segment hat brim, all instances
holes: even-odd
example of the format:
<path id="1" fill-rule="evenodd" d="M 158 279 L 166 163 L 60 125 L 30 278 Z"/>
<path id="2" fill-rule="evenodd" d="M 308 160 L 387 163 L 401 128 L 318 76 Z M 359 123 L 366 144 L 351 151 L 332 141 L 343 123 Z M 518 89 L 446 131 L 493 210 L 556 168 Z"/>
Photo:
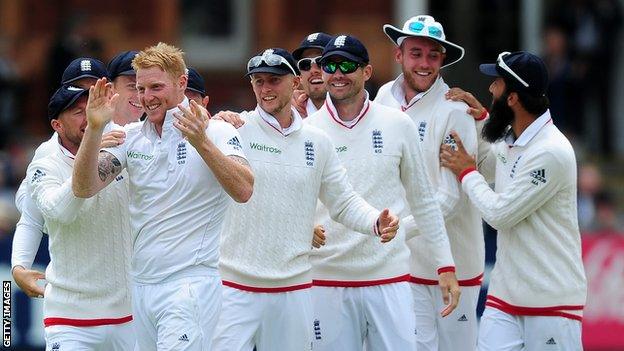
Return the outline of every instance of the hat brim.
<path id="1" fill-rule="evenodd" d="M 207 95 L 205 91 L 202 91 L 198 89 L 190 87 L 189 88 L 188 84 L 186 90 L 188 90 L 198 93 L 203 97 L 205 97 Z"/>
<path id="2" fill-rule="evenodd" d="M 499 77 L 501 76 L 498 71 L 496 65 L 497 64 L 480 64 L 479 68 L 480 72 L 486 75 L 494 77 Z"/>
<path id="3" fill-rule="evenodd" d="M 446 51 L 446 55 L 441 68 L 449 66 L 461 60 L 465 53 L 464 48 L 458 45 L 448 41 L 426 35 L 422 35 L 411 32 L 406 32 L 391 25 L 387 24 L 382 27 L 384 32 L 396 46 L 400 46 L 398 42 L 401 37 L 419 37 L 432 40 L 442 45 Z"/>
<path id="4" fill-rule="evenodd" d="M 318 49 L 322 51 L 324 48 L 323 46 L 317 45 L 309 45 L 307 46 L 302 46 L 294 50 L 292 53 L 293 58 L 298 61 L 299 60 L 301 59 L 304 51 L 308 49 Z"/>
<path id="5" fill-rule="evenodd" d="M 61 109 L 56 112 L 53 116 L 49 116 L 49 120 L 56 119 L 59 117 L 61 113 L 69 108 L 81 97 L 85 95 L 88 95 L 89 91 L 90 90 L 85 90 L 81 89 L 80 91 L 77 90 L 75 94 L 67 101 Z"/>
<path id="6" fill-rule="evenodd" d="M 136 75 L 136 71 L 133 69 L 129 70 L 128 70 L 115 74 L 117 75 L 112 76 L 111 79 L 112 80 L 119 76 L 131 76 Z"/>
<path id="7" fill-rule="evenodd" d="M 247 77 L 253 74 L 258 73 L 271 73 L 277 75 L 283 75 L 292 74 L 294 73 L 287 68 L 283 68 L 278 66 L 261 66 L 251 69 L 246 75 L 245 73 L 245 77 Z"/>
<path id="8" fill-rule="evenodd" d="M 333 56 L 340 56 L 356 62 L 359 63 L 369 63 L 362 60 L 362 58 L 345 51 L 341 50 L 334 50 L 323 54 L 322 58 L 320 60 L 321 63 L 326 61 L 329 58 Z"/>
<path id="9" fill-rule="evenodd" d="M 65 81 L 62 81 L 61 84 L 63 85 L 71 83 L 84 78 L 89 78 L 98 79 L 103 78 L 92 74 L 85 74 L 78 76 Z"/>

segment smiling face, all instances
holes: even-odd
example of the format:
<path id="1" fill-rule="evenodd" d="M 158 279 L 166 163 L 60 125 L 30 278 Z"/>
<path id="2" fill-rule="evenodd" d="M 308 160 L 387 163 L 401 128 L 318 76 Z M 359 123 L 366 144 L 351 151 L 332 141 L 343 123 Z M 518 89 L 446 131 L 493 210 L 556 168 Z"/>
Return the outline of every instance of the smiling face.
<path id="1" fill-rule="evenodd" d="M 187 76 L 183 75 L 174 78 L 172 75 L 156 66 L 145 68 L 138 68 L 136 76 L 136 84 L 138 91 L 139 100 L 148 118 L 152 123 L 159 124 L 163 123 L 166 111 L 173 108 L 183 101 L 187 80 Z"/>
<path id="2" fill-rule="evenodd" d="M 429 39 L 417 37 L 409 37 L 404 40 L 399 48 L 396 49 L 395 56 L 396 61 L 401 64 L 405 80 L 407 84 L 406 88 L 411 90 L 415 93 L 427 91 L 433 84 L 438 76 L 441 67 L 445 57 L 442 47 L 439 43 Z"/>
<path id="3" fill-rule="evenodd" d="M 87 95 L 83 95 L 72 105 L 68 108 L 62 111 L 57 118 L 52 120 L 51 123 L 52 128 L 58 133 L 62 145 L 75 155 L 83 137 L 87 125 L 86 114 Z"/>
<path id="4" fill-rule="evenodd" d="M 310 98 L 314 100 L 324 100 L 327 92 L 325 85 L 322 78 L 322 72 L 320 66 L 316 62 L 311 64 L 310 71 L 301 70 L 301 84 L 303 89 Z M 301 57 L 304 58 L 313 58 L 320 57 L 322 53 L 321 49 L 312 48 L 304 50 Z"/>
<path id="5" fill-rule="evenodd" d="M 255 73 L 251 75 L 251 83 L 258 105 L 265 111 L 273 116 L 277 116 L 287 108 L 289 112 L 294 89 L 299 86 L 300 78 L 296 77 L 291 74 L 283 75 L 278 75 L 270 73 Z"/>
<path id="6" fill-rule="evenodd" d="M 116 112 L 116 118 L 115 123 L 122 125 L 133 122 L 138 121 L 143 113 L 143 107 L 139 101 L 138 92 L 136 86 L 136 77 L 133 75 L 120 75 L 113 82 L 114 92 L 119 94 L 119 97 L 117 101 Z"/>
<path id="7" fill-rule="evenodd" d="M 352 73 L 345 74 L 338 68 L 333 74 L 323 71 L 323 80 L 326 82 L 326 86 L 334 104 L 339 103 L 352 103 L 358 95 L 363 92 L 365 83 L 372 75 L 372 65 L 367 65 L 363 67 L 359 67 Z M 336 55 L 329 58 L 329 62 L 341 62 L 346 59 L 341 56 Z"/>

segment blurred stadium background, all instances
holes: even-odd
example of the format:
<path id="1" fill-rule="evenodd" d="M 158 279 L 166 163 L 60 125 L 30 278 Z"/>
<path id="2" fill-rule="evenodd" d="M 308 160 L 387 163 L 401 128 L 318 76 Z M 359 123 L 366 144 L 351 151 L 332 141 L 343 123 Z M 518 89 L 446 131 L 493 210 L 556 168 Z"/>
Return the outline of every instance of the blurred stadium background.
<path id="1" fill-rule="evenodd" d="M 585 350 L 624 350 L 624 136 L 624 49 L 622 30 L 624 0 L 458 0 L 437 1 L 417 0 L 318 0 L 296 2 L 284 0 L 111 0 L 105 1 L 67 0 L 0 0 L 0 277 L 10 281 L 10 256 L 13 231 L 19 217 L 13 203 L 15 193 L 36 146 L 51 134 L 46 112 L 49 95 L 57 87 L 63 68 L 74 58 L 87 55 L 106 62 L 120 50 L 141 49 L 161 41 L 177 45 L 186 52 L 187 63 L 205 76 L 211 113 L 224 109 L 238 110 L 254 108 L 253 93 L 243 76 L 248 58 L 265 47 L 282 47 L 292 51 L 308 33 L 323 31 L 331 34 L 348 33 L 359 37 L 368 47 L 375 72 L 368 88 L 373 97 L 379 87 L 399 73 L 392 57 L 392 45 L 381 30 L 383 24 L 390 23 L 400 27 L 407 18 L 417 14 L 430 14 L 443 24 L 448 39 L 466 48 L 464 60 L 443 72 L 446 82 L 473 92 L 485 105 L 489 105 L 488 79 L 478 73 L 478 63 L 493 62 L 500 51 L 528 50 L 540 54 L 549 66 L 551 83 L 549 93 L 554 121 L 573 140 L 579 164 L 579 220 L 583 234 L 584 256 L 590 287 L 583 328 Z M 13 311 L 12 348 L 16 350 L 43 350 L 42 300 L 30 300 L 13 284 Z M 486 233 L 487 262 L 491 265 L 495 258 L 496 234 L 490 229 Z M 37 269 L 44 270 L 48 259 L 45 239 L 35 263 Z"/>

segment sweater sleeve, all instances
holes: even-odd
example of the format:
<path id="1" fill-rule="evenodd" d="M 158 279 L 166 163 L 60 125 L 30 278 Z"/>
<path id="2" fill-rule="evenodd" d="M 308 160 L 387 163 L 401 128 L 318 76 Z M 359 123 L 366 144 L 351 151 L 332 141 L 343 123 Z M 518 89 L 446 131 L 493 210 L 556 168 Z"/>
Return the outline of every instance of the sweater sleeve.
<path id="1" fill-rule="evenodd" d="M 332 219 L 358 232 L 373 235 L 377 234 L 375 228 L 380 211 L 374 208 L 355 192 L 352 186 L 349 182 L 346 169 L 344 168 L 337 155 L 333 144 L 326 135 L 323 147 L 327 147 L 326 152 L 328 156 L 322 172 L 322 177 L 319 198 L 327 208 Z"/>
<path id="2" fill-rule="evenodd" d="M 454 267 L 454 263 L 442 213 L 433 193 L 431 184 L 424 168 L 425 164 L 421 149 L 417 144 L 408 140 L 417 135 L 416 127 L 411 120 L 405 119 L 406 123 L 402 124 L 403 134 L 409 137 L 404 138 L 404 148 L 400 166 L 401 181 L 406 192 L 406 198 L 410 206 L 413 218 L 418 224 L 418 229 L 425 237 L 427 243 L 430 247 L 435 258 L 438 270 L 447 267 Z M 413 232 L 407 236 L 413 236 Z"/>
<path id="3" fill-rule="evenodd" d="M 22 203 L 22 213 L 19 221 L 16 226 L 12 244 L 11 267 L 22 266 L 27 269 L 31 269 L 43 235 L 43 229 L 44 221 L 42 216 L 32 199 L 28 196 L 24 196 Z"/>
<path id="4" fill-rule="evenodd" d="M 463 111 L 453 110 L 450 114 L 442 143 L 450 146 L 456 148 L 456 142 L 450 134 L 451 131 L 455 131 L 459 136 L 467 152 L 471 155 L 477 155 L 477 137 L 474 119 Z M 458 207 L 461 197 L 461 185 L 458 181 L 456 176 L 447 168 L 441 166 L 440 173 L 440 182 L 435 196 L 445 220 L 448 220 L 457 215 Z"/>
<path id="5" fill-rule="evenodd" d="M 489 115 L 487 115 L 486 118 L 476 121 L 476 130 L 478 143 L 477 152 L 477 167 L 488 183 L 493 183 L 495 178 L 496 157 L 495 156 L 495 146 L 482 138 L 482 132 Z"/>
<path id="6" fill-rule="evenodd" d="M 462 186 L 472 202 L 482 215 L 483 219 L 496 229 L 501 230 L 511 228 L 537 210 L 557 192 L 561 187 L 562 182 L 560 180 L 566 177 L 566 167 L 558 161 L 557 157 L 551 152 L 545 151 L 527 157 L 517 171 L 513 180 L 506 188 L 504 192 L 498 193 L 492 190 L 482 175 L 476 171 L 467 174 L 462 180 Z"/>
<path id="7" fill-rule="evenodd" d="M 63 180 L 58 173 L 58 169 L 50 163 L 49 159 L 42 159 L 34 162 L 28 167 L 27 178 L 29 182 L 29 192 L 33 200 L 40 211 L 44 218 L 54 220 L 63 223 L 70 223 L 76 218 L 77 214 L 85 199 L 78 198 L 73 194 L 71 178 Z"/>

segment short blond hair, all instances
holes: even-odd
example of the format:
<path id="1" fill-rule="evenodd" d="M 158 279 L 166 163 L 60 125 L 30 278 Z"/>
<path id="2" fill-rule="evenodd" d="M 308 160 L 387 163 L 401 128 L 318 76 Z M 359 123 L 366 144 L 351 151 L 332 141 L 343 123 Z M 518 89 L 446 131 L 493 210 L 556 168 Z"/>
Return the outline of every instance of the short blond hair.
<path id="1" fill-rule="evenodd" d="M 176 79 L 182 75 L 186 74 L 186 65 L 183 58 L 184 52 L 177 47 L 161 42 L 160 41 L 157 45 L 149 47 L 139 52 L 132 61 L 132 66 L 134 70 L 145 69 L 153 67 L 158 67 L 165 72 L 169 73 L 172 77 Z"/>

